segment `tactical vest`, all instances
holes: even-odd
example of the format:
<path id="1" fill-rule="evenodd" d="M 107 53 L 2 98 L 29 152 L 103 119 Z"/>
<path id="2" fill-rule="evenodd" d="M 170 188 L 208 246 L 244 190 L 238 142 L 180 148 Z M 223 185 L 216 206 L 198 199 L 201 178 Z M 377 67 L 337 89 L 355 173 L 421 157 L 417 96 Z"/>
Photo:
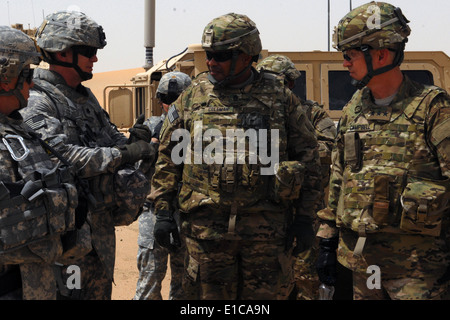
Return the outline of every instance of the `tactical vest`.
<path id="1" fill-rule="evenodd" d="M 424 120 L 430 103 L 442 90 L 435 87 L 424 87 L 416 97 L 411 98 L 403 112 L 393 112 L 391 117 L 382 114 L 362 112 L 360 95 L 354 98 L 349 105 L 348 120 L 339 131 L 344 133 L 344 167 L 342 189 L 337 211 L 338 223 L 357 232 L 362 236 L 367 232 L 411 233 L 436 236 L 440 234 L 443 212 L 447 210 L 450 187 L 449 181 L 441 175 L 437 158 L 426 143 Z"/>
<path id="2" fill-rule="evenodd" d="M 26 132 L 14 133 L 2 126 L 0 130 L 0 151 L 4 166 L 14 167 L 21 179 L 19 180 L 10 174 L 1 173 L 0 190 L 0 254 L 5 253 L 44 239 L 52 235 L 65 232 L 73 229 L 75 225 L 75 209 L 78 203 L 77 192 L 73 182 L 73 178 L 68 167 L 63 165 L 55 167 L 50 158 L 36 138 Z"/>
<path id="3" fill-rule="evenodd" d="M 189 188 L 206 196 L 212 200 L 214 204 L 222 208 L 243 208 L 249 207 L 261 200 L 274 199 L 274 172 L 270 175 L 261 174 L 261 169 L 271 166 L 260 162 L 261 150 L 266 147 L 270 155 L 274 129 L 278 129 L 280 171 L 286 169 L 287 149 L 287 116 L 284 106 L 277 106 L 274 102 L 278 96 L 282 94 L 279 79 L 270 74 L 263 74 L 262 79 L 253 84 L 249 92 L 235 90 L 230 92 L 214 90 L 212 84 L 208 81 L 199 82 L 198 92 L 205 92 L 209 93 L 196 96 L 192 101 L 191 110 L 186 121 L 190 130 L 191 152 L 190 164 L 184 164 L 183 171 L 183 189 Z M 288 194 L 286 198 L 293 198 L 298 197 L 302 180 L 299 173 L 289 176 L 290 181 L 294 177 L 299 179 L 294 181 L 297 194 L 293 195 Z M 210 151 L 216 146 L 224 148 L 222 154 L 215 149 L 215 153 Z M 214 139 L 205 139 L 205 132 L 214 134 Z M 304 169 L 300 164 L 296 164 L 287 168 Z M 201 143 L 201 154 L 199 155 L 195 143 Z M 187 211 L 193 208 L 186 208 L 181 204 L 180 210 Z M 260 135 L 261 131 L 267 133 L 267 137 Z M 229 141 L 233 143 L 227 146 L 227 136 Z M 209 154 L 215 159 L 207 159 Z M 232 137 L 233 133 L 240 138 Z M 284 194 L 285 190 L 277 190 Z"/>
<path id="4" fill-rule="evenodd" d="M 114 140 L 107 133 L 105 128 L 109 125 L 104 119 L 100 113 L 105 113 L 104 109 L 99 110 L 98 106 L 90 103 L 93 99 L 88 99 L 86 104 L 77 104 L 68 98 L 54 85 L 46 81 L 37 81 L 34 89 L 47 95 L 53 103 L 56 108 L 58 114 L 58 118 L 63 125 L 64 132 L 68 139 L 65 143 L 93 148 L 96 147 L 112 147 L 116 145 Z M 115 203 L 113 186 L 114 186 L 112 174 L 103 174 L 92 178 L 79 181 L 82 184 L 80 192 L 84 192 L 91 211 L 102 211 L 108 208 L 112 208 Z M 89 92 L 90 96 L 93 93 Z"/>

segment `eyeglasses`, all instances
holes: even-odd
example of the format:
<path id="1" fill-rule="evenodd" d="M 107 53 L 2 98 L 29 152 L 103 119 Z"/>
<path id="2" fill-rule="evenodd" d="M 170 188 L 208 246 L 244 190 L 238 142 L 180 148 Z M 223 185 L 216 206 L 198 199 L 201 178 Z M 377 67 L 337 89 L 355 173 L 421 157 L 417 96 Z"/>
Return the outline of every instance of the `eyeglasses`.
<path id="1" fill-rule="evenodd" d="M 97 54 L 97 52 L 98 48 L 93 47 L 89 46 L 74 46 L 73 49 L 74 52 L 83 56 L 87 58 L 91 58 Z"/>
<path id="2" fill-rule="evenodd" d="M 228 51 L 212 52 L 208 51 L 206 52 L 207 60 L 211 60 L 213 59 L 217 62 L 223 62 L 227 61 L 231 59 L 233 55 L 233 51 L 230 50 Z"/>
<path id="3" fill-rule="evenodd" d="M 28 68 L 27 69 L 23 69 L 21 72 L 20 77 L 24 78 L 25 81 L 30 85 L 33 79 L 34 69 Z"/>
<path id="4" fill-rule="evenodd" d="M 360 57 L 360 54 L 361 50 L 353 49 L 352 50 L 343 52 L 343 57 L 345 60 L 350 62 L 353 61 L 359 57 Z"/>

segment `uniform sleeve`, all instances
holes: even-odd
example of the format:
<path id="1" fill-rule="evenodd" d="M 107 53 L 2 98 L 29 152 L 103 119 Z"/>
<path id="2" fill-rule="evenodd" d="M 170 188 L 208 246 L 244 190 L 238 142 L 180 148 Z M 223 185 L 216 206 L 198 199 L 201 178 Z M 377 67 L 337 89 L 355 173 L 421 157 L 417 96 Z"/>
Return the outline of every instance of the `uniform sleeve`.
<path id="1" fill-rule="evenodd" d="M 63 125 L 58 116 L 57 110 L 52 101 L 44 95 L 36 92 L 32 92 L 28 101 L 28 106 L 21 111 L 24 120 L 32 129 L 41 134 L 42 139 L 49 143 L 53 147 L 57 150 L 69 161 L 74 165 L 78 175 L 82 178 L 86 178 L 109 172 L 114 172 L 121 162 L 121 152 L 115 148 L 103 147 L 92 148 L 70 144 L 66 144 L 69 138 L 65 135 Z"/>
<path id="2" fill-rule="evenodd" d="M 173 161 L 172 152 L 178 152 L 175 145 L 179 145 L 183 142 L 176 139 L 172 141 L 172 137 L 177 137 L 176 130 L 184 128 L 183 111 L 183 93 L 179 98 L 169 109 L 161 129 L 160 136 L 160 142 L 157 161 L 155 165 L 155 172 L 152 178 L 151 193 L 148 199 L 155 202 L 155 214 L 161 210 L 168 210 L 173 211 L 173 200 L 177 193 L 179 183 L 182 179 L 183 163 L 176 163 Z"/>
<path id="3" fill-rule="evenodd" d="M 439 94 L 432 102 L 430 106 L 430 114 L 427 120 L 427 127 L 430 128 L 429 131 L 428 137 L 430 145 L 434 146 L 437 154 L 441 170 L 443 176 L 450 178 L 450 96 L 447 94 Z"/>
<path id="4" fill-rule="evenodd" d="M 293 107 L 289 113 L 288 118 L 288 125 L 289 129 L 288 140 L 288 153 L 289 159 L 300 161 L 305 167 L 305 175 L 300 198 L 294 202 L 297 215 L 303 215 L 315 218 L 315 208 L 317 207 L 321 191 L 321 175 L 320 160 L 318 150 L 318 142 L 312 124 L 299 101 L 295 96 L 285 92 L 290 99 L 290 103 Z"/>

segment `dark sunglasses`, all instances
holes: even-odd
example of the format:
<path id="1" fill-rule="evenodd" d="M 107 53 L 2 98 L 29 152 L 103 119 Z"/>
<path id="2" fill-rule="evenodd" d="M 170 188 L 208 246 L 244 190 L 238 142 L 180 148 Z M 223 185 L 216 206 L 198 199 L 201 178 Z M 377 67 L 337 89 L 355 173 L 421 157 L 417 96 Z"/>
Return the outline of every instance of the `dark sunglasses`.
<path id="1" fill-rule="evenodd" d="M 20 77 L 24 78 L 24 82 L 25 80 L 30 85 L 33 79 L 34 69 L 28 68 L 27 69 L 23 69 L 21 72 Z"/>
<path id="2" fill-rule="evenodd" d="M 89 46 L 74 46 L 73 49 L 75 53 L 82 55 L 87 58 L 91 58 L 97 54 L 97 52 L 98 48 L 93 47 Z"/>
<path id="3" fill-rule="evenodd" d="M 207 60 L 211 60 L 213 59 L 217 62 L 222 62 L 227 61 L 231 59 L 233 55 L 233 51 L 228 51 L 214 52 L 210 52 L 208 51 L 206 52 Z"/>

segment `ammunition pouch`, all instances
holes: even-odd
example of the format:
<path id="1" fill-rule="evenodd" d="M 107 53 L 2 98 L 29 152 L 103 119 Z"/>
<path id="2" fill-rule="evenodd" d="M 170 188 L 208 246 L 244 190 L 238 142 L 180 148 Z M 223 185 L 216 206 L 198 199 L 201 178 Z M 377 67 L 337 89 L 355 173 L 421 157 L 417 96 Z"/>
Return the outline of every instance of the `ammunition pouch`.
<path id="1" fill-rule="evenodd" d="M 42 240 L 51 235 L 58 233 L 63 233 L 74 228 L 75 224 L 75 209 L 78 203 L 76 187 L 66 182 L 70 181 L 70 173 L 66 167 L 61 167 L 41 176 L 39 180 L 31 180 L 14 183 L 0 182 L 0 253 L 11 251 L 30 244 L 37 241 Z M 36 176 L 41 175 L 36 172 Z"/>
<path id="2" fill-rule="evenodd" d="M 304 165 L 297 161 L 286 161 L 275 164 L 275 171 L 273 189 L 273 198 L 276 202 L 280 202 L 282 200 L 290 200 L 299 199 L 301 187 L 304 179 L 304 173 L 305 169 Z"/>
<path id="3" fill-rule="evenodd" d="M 360 138 L 358 132 L 352 132 L 354 131 L 345 133 L 344 138 L 345 147 L 344 158 L 345 163 L 350 167 L 353 172 L 356 172 L 360 170 L 362 165 L 362 147 Z"/>
<path id="4" fill-rule="evenodd" d="M 406 187 L 403 192 L 400 199 L 402 207 L 402 213 L 400 227 L 403 231 L 438 237 L 440 234 L 444 212 L 450 209 L 450 179 L 440 180 L 434 180 L 415 177 L 411 175 L 408 179 Z"/>

